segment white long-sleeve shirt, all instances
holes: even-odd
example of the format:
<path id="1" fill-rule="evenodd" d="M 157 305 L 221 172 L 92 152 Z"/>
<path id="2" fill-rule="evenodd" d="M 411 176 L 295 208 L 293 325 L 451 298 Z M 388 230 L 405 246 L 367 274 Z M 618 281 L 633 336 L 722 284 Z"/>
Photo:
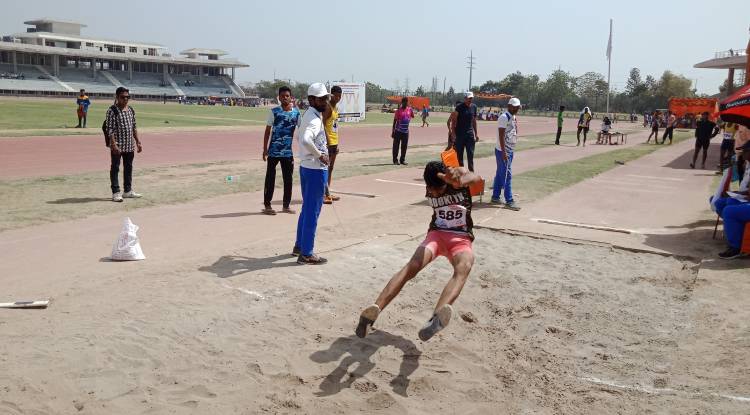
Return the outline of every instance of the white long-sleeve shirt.
<path id="1" fill-rule="evenodd" d="M 298 145 L 298 156 L 300 160 L 300 166 L 311 169 L 327 169 L 326 165 L 321 163 L 319 159 L 321 155 L 328 154 L 326 137 L 322 119 L 322 114 L 311 106 L 303 115 L 299 126 L 297 130 Z"/>

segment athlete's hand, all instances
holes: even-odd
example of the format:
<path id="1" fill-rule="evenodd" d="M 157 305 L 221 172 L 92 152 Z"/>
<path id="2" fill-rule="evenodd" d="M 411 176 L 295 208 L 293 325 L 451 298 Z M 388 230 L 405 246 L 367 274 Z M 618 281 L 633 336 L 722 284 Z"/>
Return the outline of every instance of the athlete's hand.
<path id="1" fill-rule="evenodd" d="M 454 187 L 461 187 L 460 179 L 462 175 L 461 168 L 448 167 L 446 173 L 437 173 L 438 177 L 446 183 L 451 185 Z"/>
<path id="2" fill-rule="evenodd" d="M 507 164 L 508 160 L 508 156 L 507 151 L 503 152 L 502 153 L 503 159 Z"/>
<path id="3" fill-rule="evenodd" d="M 264 151 L 262 155 L 262 157 L 263 161 L 267 161 L 268 153 L 267 151 Z"/>
<path id="4" fill-rule="evenodd" d="M 328 166 L 329 164 L 329 159 L 328 155 L 324 154 L 319 157 L 319 161 L 324 165 Z"/>

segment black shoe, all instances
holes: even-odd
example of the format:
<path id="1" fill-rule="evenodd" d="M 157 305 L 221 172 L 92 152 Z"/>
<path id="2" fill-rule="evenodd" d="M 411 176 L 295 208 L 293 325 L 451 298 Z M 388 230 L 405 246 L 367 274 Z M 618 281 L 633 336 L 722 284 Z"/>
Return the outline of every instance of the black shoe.
<path id="1" fill-rule="evenodd" d="M 741 257 L 745 255 L 738 249 L 733 247 L 729 247 L 727 250 L 718 254 L 719 258 L 728 260 L 735 259 Z"/>
<path id="2" fill-rule="evenodd" d="M 309 256 L 305 256 L 300 254 L 296 262 L 301 265 L 322 265 L 327 263 L 327 259 L 314 254 Z"/>
<path id="3" fill-rule="evenodd" d="M 291 256 L 299 256 L 301 252 L 301 250 L 299 246 L 294 246 L 292 252 Z"/>
<path id="4" fill-rule="evenodd" d="M 408 163 L 404 161 L 401 161 L 400 164 L 403 165 L 408 165 Z"/>
<path id="5" fill-rule="evenodd" d="M 399 165 L 399 162 L 397 160 L 393 160 L 393 164 L 395 165 Z"/>

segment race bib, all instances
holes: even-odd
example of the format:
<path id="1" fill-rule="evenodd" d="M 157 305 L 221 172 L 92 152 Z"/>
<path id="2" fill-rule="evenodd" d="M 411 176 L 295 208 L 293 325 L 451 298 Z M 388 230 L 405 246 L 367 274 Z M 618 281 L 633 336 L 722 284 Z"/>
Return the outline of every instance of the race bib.
<path id="1" fill-rule="evenodd" d="M 436 218 L 435 225 L 440 228 L 448 229 L 464 227 L 466 226 L 466 220 L 467 208 L 460 205 L 450 205 L 434 209 L 436 212 Z"/>
<path id="2" fill-rule="evenodd" d="M 733 139 L 733 134 L 731 133 L 724 132 L 723 135 L 723 139 L 725 140 L 729 140 Z"/>

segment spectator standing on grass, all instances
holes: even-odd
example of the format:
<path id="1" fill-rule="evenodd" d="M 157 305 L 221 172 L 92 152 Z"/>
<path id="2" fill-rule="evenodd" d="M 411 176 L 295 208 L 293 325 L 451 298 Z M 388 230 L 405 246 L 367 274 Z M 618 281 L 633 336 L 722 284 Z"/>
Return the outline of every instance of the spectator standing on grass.
<path id="1" fill-rule="evenodd" d="M 677 123 L 677 118 L 672 111 L 668 111 L 667 116 L 665 120 L 665 130 L 663 135 L 661 144 L 665 143 L 667 137 L 669 137 L 670 145 L 672 144 L 673 140 L 673 131 Z"/>
<path id="2" fill-rule="evenodd" d="M 710 140 L 718 134 L 719 128 L 714 122 L 709 119 L 709 112 L 703 112 L 700 119 L 697 124 L 695 131 L 695 139 L 696 137 L 694 153 L 690 167 L 695 169 L 695 164 L 700 150 L 702 150 L 702 163 L 701 168 L 704 169 L 707 156 L 707 151 L 710 144 Z"/>
<path id="3" fill-rule="evenodd" d="M 508 104 L 507 111 L 500 115 L 498 121 L 498 129 L 495 153 L 496 163 L 497 167 L 493 185 L 493 190 L 491 202 L 497 204 L 501 203 L 500 196 L 501 190 L 505 197 L 505 208 L 513 210 L 520 210 L 513 198 L 512 188 L 511 184 L 512 178 L 512 169 L 511 167 L 514 155 L 514 149 L 517 142 L 517 125 L 516 114 L 521 107 L 521 101 L 517 98 L 511 98 Z"/>
<path id="4" fill-rule="evenodd" d="M 404 96 L 401 100 L 401 104 L 394 114 L 394 117 L 392 129 L 393 146 L 392 150 L 393 162 L 394 165 L 405 165 L 409 164 L 405 160 L 408 143 L 409 133 L 409 126 L 411 119 L 415 117 L 413 110 L 408 104 L 408 98 Z M 400 148 L 400 158 L 399 155 L 399 146 Z"/>
<path id="5" fill-rule="evenodd" d="M 427 105 L 424 105 L 421 112 L 421 117 L 423 122 L 421 127 L 425 127 L 425 126 L 429 127 L 429 123 L 427 120 L 429 116 L 429 109 Z"/>
<path id="6" fill-rule="evenodd" d="M 276 169 L 277 164 L 281 165 L 283 188 L 282 211 L 286 213 L 295 213 L 290 208 L 292 192 L 292 181 L 294 166 L 292 147 L 293 136 L 301 114 L 298 109 L 292 106 L 291 89 L 287 86 L 281 86 L 278 91 L 280 106 L 271 109 L 267 119 L 263 145 L 263 160 L 267 162 L 264 191 L 264 213 L 268 215 L 275 215 L 276 211 L 271 207 L 275 187 Z"/>
<path id="7" fill-rule="evenodd" d="M 651 118 L 651 132 L 647 139 L 647 143 L 649 143 L 652 136 L 654 136 L 655 144 L 658 144 L 659 125 L 660 121 L 660 117 L 659 113 L 655 112 L 654 112 Z"/>
<path id="8" fill-rule="evenodd" d="M 474 94 L 470 91 L 465 94 L 464 101 L 455 107 L 453 121 L 450 128 L 450 136 L 454 141 L 454 145 L 460 166 L 464 167 L 464 150 L 466 151 L 467 165 L 469 171 L 474 172 L 474 165 L 473 161 L 475 144 L 479 139 L 476 120 L 477 118 L 477 107 L 473 103 Z"/>
<path id="9" fill-rule="evenodd" d="M 328 261 L 314 253 L 314 244 L 318 221 L 323 202 L 327 180 L 329 159 L 328 155 L 327 142 L 323 120 L 323 113 L 328 107 L 329 95 L 324 84 L 320 83 L 312 83 L 308 89 L 308 99 L 310 106 L 303 116 L 297 131 L 299 146 L 300 170 L 300 181 L 303 201 L 297 227 L 296 241 L 293 250 L 293 254 L 298 254 L 297 264 L 306 265 L 317 265 L 324 264 Z"/>
<path id="10" fill-rule="evenodd" d="M 327 186 L 324 202 L 326 204 L 331 204 L 335 201 L 339 201 L 340 197 L 335 195 L 330 195 L 330 188 L 332 179 L 332 175 L 336 158 L 339 151 L 339 136 L 338 130 L 339 114 L 337 104 L 341 100 L 342 90 L 340 86 L 336 85 L 331 88 L 330 102 L 326 110 L 323 115 L 325 131 L 327 138 L 327 146 L 329 158 Z"/>
<path id="11" fill-rule="evenodd" d="M 580 138 L 581 132 L 583 132 L 583 138 L 584 136 L 583 145 L 585 147 L 587 136 L 589 130 L 590 122 L 592 118 L 592 115 L 589 107 L 584 107 L 584 108 L 579 117 L 577 129 L 577 139 L 578 141 L 577 146 L 581 145 Z"/>
<path id="12" fill-rule="evenodd" d="M 453 133 L 452 126 L 454 125 L 457 114 L 454 110 L 450 114 L 446 123 L 448 130 L 448 144 L 445 150 L 447 150 L 455 146 L 455 136 Z M 454 108 L 458 106 L 461 102 L 457 100 L 454 104 Z"/>
<path id="13" fill-rule="evenodd" d="M 142 146 L 137 131 L 135 112 L 129 105 L 130 96 L 129 90 L 119 86 L 116 90 L 116 102 L 107 110 L 104 128 L 109 139 L 111 158 L 110 178 L 111 182 L 112 198 L 113 202 L 122 202 L 124 198 L 140 198 L 142 195 L 132 191 L 132 174 L 135 151 L 142 152 Z M 119 178 L 120 159 L 123 163 L 124 193 L 120 193 Z"/>
<path id="14" fill-rule="evenodd" d="M 717 166 L 718 170 L 717 173 L 720 175 L 724 168 L 730 166 L 731 159 L 736 150 L 736 145 L 735 136 L 738 129 L 737 123 L 725 122 L 721 127 L 723 131 L 719 158 L 719 162 Z"/>
<path id="15" fill-rule="evenodd" d="M 564 118 L 563 118 L 565 107 L 566 106 L 559 106 L 559 111 L 557 115 L 557 128 L 555 144 L 559 145 L 560 141 L 560 137 L 562 132 Z"/>
<path id="16" fill-rule="evenodd" d="M 77 99 L 77 108 L 78 124 L 76 128 L 86 128 L 87 113 L 90 105 L 90 99 L 86 94 L 85 89 L 80 89 L 80 93 Z"/>

